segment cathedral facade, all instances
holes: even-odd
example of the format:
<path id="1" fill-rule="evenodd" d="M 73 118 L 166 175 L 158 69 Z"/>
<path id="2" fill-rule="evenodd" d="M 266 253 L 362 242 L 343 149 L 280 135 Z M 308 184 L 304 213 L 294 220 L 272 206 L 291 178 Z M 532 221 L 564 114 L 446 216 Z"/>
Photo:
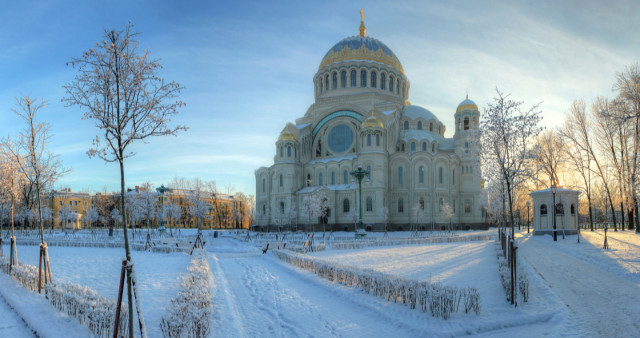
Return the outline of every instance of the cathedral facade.
<path id="1" fill-rule="evenodd" d="M 315 101 L 301 118 L 285 125 L 275 145 L 274 165 L 256 169 L 256 225 L 263 229 L 310 223 L 313 228 L 331 227 L 335 230 L 353 230 L 360 206 L 358 181 L 350 173 L 359 167 L 371 173 L 361 182 L 362 220 L 368 231 L 382 231 L 386 223 L 391 230 L 409 230 L 410 224 L 417 224 L 424 229 L 439 228 L 449 224 L 461 229 L 485 227 L 479 161 L 473 136 L 478 127 L 480 115 L 477 105 L 467 97 L 454 109 L 455 131 L 453 138 L 445 138 L 445 126 L 430 110 L 409 103 L 410 83 L 398 58 L 385 44 L 367 35 L 363 19 L 359 35 L 346 38 L 334 45 L 324 56 L 314 77 Z M 311 196 L 319 196 L 324 202 L 322 217 L 310 217 L 308 205 Z"/>

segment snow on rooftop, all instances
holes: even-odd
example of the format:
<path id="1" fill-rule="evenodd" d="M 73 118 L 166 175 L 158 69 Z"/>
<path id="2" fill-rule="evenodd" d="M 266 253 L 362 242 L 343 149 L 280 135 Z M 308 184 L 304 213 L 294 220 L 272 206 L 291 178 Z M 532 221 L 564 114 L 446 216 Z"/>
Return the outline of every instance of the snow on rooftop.
<path id="1" fill-rule="evenodd" d="M 358 157 L 356 156 L 358 155 L 348 155 L 344 156 L 327 158 L 321 158 L 310 161 L 309 164 L 324 163 L 328 163 L 333 161 L 338 162 L 342 161 L 343 160 L 352 160 Z"/>
<path id="2" fill-rule="evenodd" d="M 413 120 L 420 118 L 422 118 L 427 121 L 434 119 L 438 123 L 440 123 L 439 119 L 430 111 L 427 109 L 419 106 L 413 105 L 409 105 L 404 108 L 403 112 L 403 116 Z"/>

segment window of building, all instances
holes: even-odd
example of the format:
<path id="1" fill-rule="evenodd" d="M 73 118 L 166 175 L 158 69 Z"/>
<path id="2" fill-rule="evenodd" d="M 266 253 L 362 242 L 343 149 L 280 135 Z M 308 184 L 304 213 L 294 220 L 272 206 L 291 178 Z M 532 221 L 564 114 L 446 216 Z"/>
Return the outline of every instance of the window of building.
<path id="1" fill-rule="evenodd" d="M 63 201 L 61 200 L 59 200 L 59 205 L 62 206 L 63 205 Z"/>
<path id="2" fill-rule="evenodd" d="M 464 121 L 463 124 L 463 128 L 464 130 L 468 130 L 469 128 L 469 118 L 467 117 L 465 117 L 463 121 Z"/>
<path id="3" fill-rule="evenodd" d="M 420 166 L 418 171 L 419 173 L 419 183 L 424 183 L 424 168 L 421 166 Z"/>
<path id="4" fill-rule="evenodd" d="M 403 167 L 399 167 L 398 170 L 398 184 L 401 185 L 403 184 Z"/>
<path id="5" fill-rule="evenodd" d="M 287 156 L 290 157 L 291 157 L 291 148 L 289 145 L 287 148 Z"/>
<path id="6" fill-rule="evenodd" d="M 378 146 L 379 148 L 380 144 L 380 136 L 378 133 L 376 136 L 376 146 Z"/>
<path id="7" fill-rule="evenodd" d="M 351 70 L 351 77 L 350 75 L 351 81 L 351 87 L 356 87 L 357 85 L 357 74 L 356 70 Z"/>
<path id="8" fill-rule="evenodd" d="M 548 213 L 546 204 L 542 204 L 540 207 L 540 215 L 543 216 L 543 215 L 546 216 L 547 214 Z"/>
<path id="9" fill-rule="evenodd" d="M 401 213 L 404 211 L 403 200 L 404 199 L 400 198 L 398 200 L 398 212 Z"/>
<path id="10" fill-rule="evenodd" d="M 422 145 L 422 151 L 426 152 L 427 151 L 427 147 L 426 142 L 423 142 Z"/>
<path id="11" fill-rule="evenodd" d="M 470 200 L 466 199 L 468 200 L 465 200 L 465 208 L 464 206 L 465 213 L 471 213 L 471 204 Z"/>
<path id="12" fill-rule="evenodd" d="M 455 169 L 453 169 L 452 172 L 452 185 L 455 185 Z"/>
<path id="13" fill-rule="evenodd" d="M 347 74 L 345 70 L 344 69 L 341 73 L 341 88 L 345 88 L 346 87 L 347 79 Z"/>
<path id="14" fill-rule="evenodd" d="M 399 94 L 400 84 L 400 82 L 398 78 L 396 81 L 396 94 Z"/>
<path id="15" fill-rule="evenodd" d="M 321 172 L 319 175 L 319 179 L 318 181 L 320 186 L 324 185 L 323 184 L 323 176 Z"/>
<path id="16" fill-rule="evenodd" d="M 262 213 L 264 215 L 266 215 L 266 205 L 263 204 Z"/>
<path id="17" fill-rule="evenodd" d="M 279 176 L 279 186 L 282 187 L 283 187 L 283 176 L 281 173 Z"/>
<path id="18" fill-rule="evenodd" d="M 281 201 L 279 204 L 280 206 L 280 213 L 284 214 L 285 207 L 284 202 Z"/>
<path id="19" fill-rule="evenodd" d="M 405 146 L 403 142 L 401 145 L 401 152 L 404 152 L 405 150 Z"/>
<path id="20" fill-rule="evenodd" d="M 381 90 L 385 90 L 386 86 L 386 76 L 383 72 L 380 77 L 380 88 Z"/>
<path id="21" fill-rule="evenodd" d="M 417 129 L 420 130 L 422 130 L 422 122 L 420 121 L 418 121 L 417 125 Z"/>
<path id="22" fill-rule="evenodd" d="M 390 76 L 389 79 L 389 91 L 393 92 L 393 87 L 394 81 L 393 76 Z"/>
<path id="23" fill-rule="evenodd" d="M 73 201 L 69 201 L 69 205 L 72 206 L 73 206 Z"/>
<path id="24" fill-rule="evenodd" d="M 365 70 L 362 70 L 360 74 L 361 78 L 361 87 L 366 87 L 367 85 L 367 75 Z"/>
<path id="25" fill-rule="evenodd" d="M 439 184 L 442 184 L 443 182 L 443 169 L 444 168 L 440 167 L 438 169 L 438 178 L 439 176 L 438 180 Z"/>
<path id="26" fill-rule="evenodd" d="M 367 146 L 371 146 L 371 134 L 368 134 L 367 137 Z"/>
<path id="27" fill-rule="evenodd" d="M 419 200 L 420 210 L 424 210 L 425 202 L 424 204 L 424 199 L 422 196 Z"/>
<path id="28" fill-rule="evenodd" d="M 416 148 L 415 142 L 411 142 L 411 152 L 415 152 Z"/>
<path id="29" fill-rule="evenodd" d="M 404 130 L 408 130 L 409 129 L 409 125 L 408 121 L 404 121 L 403 128 L 404 126 Z"/>
<path id="30" fill-rule="evenodd" d="M 283 157 L 283 146 L 280 146 L 279 150 L 280 154 L 280 157 Z"/>
<path id="31" fill-rule="evenodd" d="M 329 138 L 328 143 L 331 150 L 336 153 L 342 153 L 348 150 L 351 146 L 353 144 L 354 136 L 353 132 L 349 126 L 345 124 L 339 124 L 332 128 L 329 134 Z"/>
<path id="32" fill-rule="evenodd" d="M 367 166 L 366 170 L 369 172 L 369 176 L 368 179 L 370 180 L 372 179 L 372 175 L 371 166 Z"/>
<path id="33" fill-rule="evenodd" d="M 468 153 L 469 151 L 469 143 L 467 142 L 465 142 L 465 153 Z"/>
<path id="34" fill-rule="evenodd" d="M 265 192 L 266 190 L 266 179 L 263 178 L 262 183 L 262 191 Z"/>
<path id="35" fill-rule="evenodd" d="M 329 79 L 329 75 L 326 75 L 325 78 L 325 91 L 329 91 L 330 86 Z"/>
<path id="36" fill-rule="evenodd" d="M 429 130 L 431 132 L 433 132 L 433 123 L 430 123 Z"/>
<path id="37" fill-rule="evenodd" d="M 366 211 L 369 212 L 373 211 L 373 206 L 372 199 L 369 195 L 366 200 Z"/>
<path id="38" fill-rule="evenodd" d="M 570 208 L 571 215 L 575 215 L 575 207 L 573 203 L 572 205 L 571 203 Z"/>
<path id="39" fill-rule="evenodd" d="M 335 172 L 332 172 L 331 175 L 331 184 L 334 185 L 335 185 Z"/>
<path id="40" fill-rule="evenodd" d="M 336 89 L 338 88 L 337 76 L 337 73 L 335 72 L 333 72 L 332 77 L 332 83 L 333 87 L 331 88 Z"/>
<path id="41" fill-rule="evenodd" d="M 348 213 L 350 210 L 350 204 L 349 200 L 345 198 L 343 201 L 343 211 L 344 213 Z"/>
<path id="42" fill-rule="evenodd" d="M 346 170 L 344 170 L 343 174 L 344 178 L 343 176 L 344 181 L 343 184 L 347 184 L 349 183 L 348 178 L 348 171 Z"/>
<path id="43" fill-rule="evenodd" d="M 557 203 L 556 206 L 556 214 L 559 215 L 564 215 L 564 207 L 562 203 Z"/>
<path id="44" fill-rule="evenodd" d="M 435 143 L 433 143 L 432 146 L 432 150 L 431 150 L 434 154 L 435 150 Z"/>
<path id="45" fill-rule="evenodd" d="M 372 71 L 371 74 L 371 88 L 377 88 L 377 73 L 374 71 Z"/>
<path id="46" fill-rule="evenodd" d="M 439 198 L 439 212 L 442 212 L 442 209 L 444 205 L 444 201 L 443 198 Z"/>

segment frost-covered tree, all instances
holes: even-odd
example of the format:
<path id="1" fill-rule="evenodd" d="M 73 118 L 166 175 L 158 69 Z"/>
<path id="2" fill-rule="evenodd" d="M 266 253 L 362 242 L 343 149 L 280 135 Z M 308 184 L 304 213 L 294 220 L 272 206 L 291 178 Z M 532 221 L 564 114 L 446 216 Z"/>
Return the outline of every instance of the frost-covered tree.
<path id="1" fill-rule="evenodd" d="M 505 184 L 512 236 L 514 235 L 514 190 L 532 175 L 530 160 L 532 156 L 531 138 L 536 136 L 544 129 L 539 126 L 542 116 L 537 104 L 526 110 L 521 109 L 523 102 L 519 102 L 509 99 L 509 95 L 505 95 L 496 88 L 497 95 L 485 110 L 485 117 L 482 122 L 480 139 L 481 149 L 480 154 L 484 167 L 495 166 Z"/>
<path id="2" fill-rule="evenodd" d="M 139 192 L 137 198 L 137 202 L 140 213 L 141 218 L 144 222 L 147 227 L 151 225 L 156 214 L 157 202 L 157 198 L 156 194 L 148 190 L 144 190 Z"/>
<path id="3" fill-rule="evenodd" d="M 109 216 L 116 226 L 122 221 L 122 217 L 120 212 L 119 209 L 115 208 L 113 208 L 110 213 Z"/>
<path id="4" fill-rule="evenodd" d="M 554 130 L 546 130 L 536 137 L 532 149 L 532 164 L 534 164 L 536 170 L 542 172 L 549 179 L 545 182 L 545 186 L 558 185 L 560 181 L 559 177 L 559 173 L 562 169 L 563 164 L 566 160 L 566 147 L 564 140 L 558 132 Z"/>
<path id="5" fill-rule="evenodd" d="M 60 221 L 60 227 L 64 229 L 70 220 L 74 219 L 74 213 L 71 207 L 65 204 L 60 208 L 58 212 L 58 216 Z"/>
<path id="6" fill-rule="evenodd" d="M 100 219 L 100 216 L 98 211 L 93 205 L 87 212 L 85 216 L 85 220 L 89 223 L 90 226 L 94 226 L 96 222 Z"/>
<path id="7" fill-rule="evenodd" d="M 302 205 L 302 213 L 307 215 L 308 225 L 307 231 L 310 231 L 312 219 L 317 219 L 322 216 L 326 211 L 328 207 L 328 202 L 326 197 L 322 194 L 308 194 L 303 198 Z"/>
<path id="8" fill-rule="evenodd" d="M 179 204 L 174 203 L 172 198 L 170 197 L 169 197 L 167 202 L 164 207 L 165 212 L 166 216 L 169 220 L 170 230 L 170 236 L 173 237 L 172 229 L 174 221 L 174 220 L 179 219 L 182 215 L 183 214 L 182 209 Z"/>
<path id="9" fill-rule="evenodd" d="M 188 198 L 189 205 L 188 208 L 191 217 L 196 219 L 197 225 L 198 230 L 201 230 L 202 224 L 204 219 L 209 212 L 210 206 L 206 199 L 205 193 L 202 185 L 196 185 L 189 195 Z"/>
<path id="10" fill-rule="evenodd" d="M 448 220 L 448 232 L 452 231 L 452 219 L 454 215 L 453 209 L 452 208 L 448 202 L 444 202 L 441 209 L 441 213 L 442 217 L 446 220 Z"/>
<path id="11" fill-rule="evenodd" d="M 93 120 L 101 134 L 94 139 L 93 146 L 88 152 L 90 157 L 96 156 L 108 162 L 119 162 L 121 189 L 121 209 L 124 210 L 125 179 L 124 160 L 134 154 L 128 148 L 134 141 L 147 139 L 152 136 L 175 135 L 181 130 L 187 130 L 184 126 L 169 127 L 172 118 L 185 103 L 176 98 L 183 88 L 177 82 L 167 82 L 159 76 L 158 72 L 161 66 L 158 60 L 149 58 L 150 50 L 141 51 L 136 40 L 138 33 L 134 32 L 132 24 L 128 24 L 124 30 L 105 30 L 103 40 L 84 53 L 81 57 L 72 59 L 69 64 L 78 68 L 78 73 L 72 82 L 64 86 L 66 94 L 62 101 L 68 106 L 79 106 L 85 113 L 83 119 Z M 133 292 L 139 295 L 135 287 L 135 273 L 128 273 L 127 288 L 129 313 L 133 313 Z M 127 233 L 127 222 L 123 215 L 126 260 L 132 265 L 132 261 Z M 142 334 L 146 335 L 140 304 L 136 302 Z M 129 334 L 133 336 L 133 316 L 129 316 Z"/>

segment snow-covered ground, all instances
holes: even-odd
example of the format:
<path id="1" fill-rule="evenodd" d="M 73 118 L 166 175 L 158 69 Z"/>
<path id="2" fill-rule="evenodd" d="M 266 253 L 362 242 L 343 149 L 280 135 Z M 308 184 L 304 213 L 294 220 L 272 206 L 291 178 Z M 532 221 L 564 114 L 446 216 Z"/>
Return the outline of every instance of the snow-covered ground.
<path id="1" fill-rule="evenodd" d="M 609 250 L 602 250 L 602 232 L 582 231 L 582 243 L 577 244 L 575 235 L 554 243 L 550 236 L 528 236 L 525 231 L 518 233 L 520 262 L 530 279 L 530 301 L 514 308 L 506 300 L 498 275 L 495 241 L 481 241 L 344 250 L 328 250 L 311 254 L 319 259 L 336 261 L 344 264 L 370 268 L 410 279 L 427 280 L 460 287 L 471 286 L 479 289 L 483 305 L 479 315 L 456 313 L 448 320 L 433 317 L 429 314 L 367 294 L 359 289 L 333 283 L 304 270 L 288 265 L 270 253 L 263 255 L 259 245 L 237 241 L 225 233 L 217 239 L 206 236 L 212 282 L 211 288 L 213 311 L 210 337 L 288 337 L 309 336 L 326 337 L 449 336 L 474 335 L 493 337 L 584 336 L 621 337 L 640 336 L 640 327 L 635 323 L 640 316 L 640 237 L 631 232 L 609 232 Z M 180 253 L 133 252 L 141 289 L 142 304 L 150 337 L 161 337 L 159 323 L 179 285 L 178 277 L 185 273 L 191 256 Z M 116 298 L 121 260 L 124 254 L 123 249 L 49 247 L 54 279 L 88 286 L 109 298 Z M 37 331 L 43 338 L 68 330 L 73 321 L 55 310 L 40 296 L 20 287 L 7 276 L 0 272 L 0 336 L 28 336 L 32 334 L 23 322 L 43 322 L 38 318 L 48 318 L 49 333 Z M 20 261 L 37 266 L 38 247 L 18 246 Z M 391 237 L 409 237 L 411 233 L 390 233 Z M 349 238 L 349 233 L 335 233 L 336 238 Z M 4 334 L 5 322 L 7 328 L 19 333 Z M 488 232 L 460 232 L 460 236 Z M 381 237 L 378 232 L 369 237 Z"/>

